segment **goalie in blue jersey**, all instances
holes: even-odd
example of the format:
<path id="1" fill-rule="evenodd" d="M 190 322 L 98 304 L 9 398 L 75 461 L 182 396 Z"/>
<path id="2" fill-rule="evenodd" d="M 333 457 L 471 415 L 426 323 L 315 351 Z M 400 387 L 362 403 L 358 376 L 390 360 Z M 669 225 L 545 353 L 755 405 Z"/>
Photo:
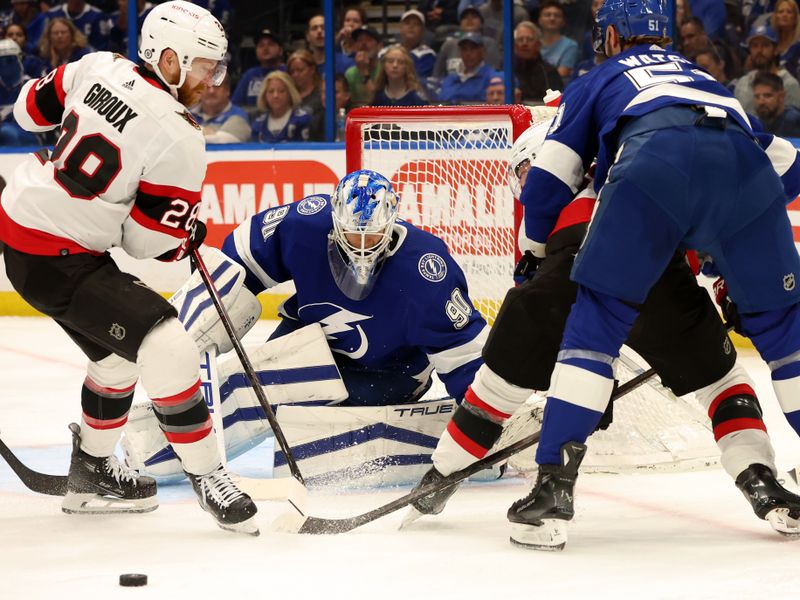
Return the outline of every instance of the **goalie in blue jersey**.
<path id="1" fill-rule="evenodd" d="M 440 239 L 398 218 L 398 196 L 385 176 L 365 169 L 345 175 L 331 195 L 315 195 L 258 213 L 237 227 L 224 241 L 221 254 L 205 258 L 236 321 L 252 324 L 259 306 L 254 296 L 282 282 L 292 281 L 296 292 L 280 306 L 281 322 L 267 343 L 250 355 L 271 403 L 279 405 L 276 414 L 306 480 L 335 479 L 340 482 L 377 485 L 416 481 L 424 472 L 441 433 L 479 367 L 488 326 L 469 298 L 465 276 Z M 234 457 L 269 435 L 262 421 L 264 416 L 235 358 L 219 364 L 219 378 L 228 458 Z M 224 332 L 219 332 L 219 324 L 199 281 L 190 280 L 176 296 L 181 319 L 203 349 L 212 345 L 225 352 Z M 153 447 L 146 412 L 135 411 L 127 432 L 128 461 L 154 475 L 181 474 L 165 446 Z M 434 370 L 446 389 L 447 398 L 419 401 L 431 385 Z M 287 470 L 283 454 L 277 451 L 275 461 L 277 476 Z"/>

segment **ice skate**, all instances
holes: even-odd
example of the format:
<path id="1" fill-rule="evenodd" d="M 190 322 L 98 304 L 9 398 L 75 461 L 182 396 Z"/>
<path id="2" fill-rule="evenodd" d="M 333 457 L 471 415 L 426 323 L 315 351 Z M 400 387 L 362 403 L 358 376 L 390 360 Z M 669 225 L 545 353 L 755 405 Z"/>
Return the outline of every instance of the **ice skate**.
<path id="1" fill-rule="evenodd" d="M 136 471 L 120 463 L 114 455 L 106 457 L 94 457 L 81 450 L 80 426 L 72 422 L 69 427 L 73 437 L 73 447 L 67 485 L 67 492 L 62 503 L 62 511 L 69 514 L 80 513 L 86 514 L 139 513 L 154 511 L 158 506 L 156 495 L 156 483 L 153 478 L 141 475 Z"/>
<path id="2" fill-rule="evenodd" d="M 255 521 L 255 515 L 258 509 L 252 499 L 238 488 L 225 468 L 221 466 L 209 474 L 200 476 L 187 473 L 202 508 L 213 516 L 220 528 L 230 531 L 256 536 L 260 533 Z"/>
<path id="3" fill-rule="evenodd" d="M 752 464 L 737 477 L 736 484 L 750 503 L 756 515 L 761 519 L 767 520 L 775 530 L 785 536 L 800 537 L 800 497 L 781 486 L 770 468 L 762 464 Z"/>
<path id="4" fill-rule="evenodd" d="M 564 549 L 567 539 L 567 530 L 566 523 L 574 517 L 574 488 L 580 464 L 586 454 L 586 445 L 575 442 L 568 442 L 561 447 L 561 465 L 541 465 L 539 469 L 536 484 L 529 495 L 515 502 L 509 509 L 507 516 L 512 525 L 510 540 L 513 544 L 533 549 L 553 551 Z"/>

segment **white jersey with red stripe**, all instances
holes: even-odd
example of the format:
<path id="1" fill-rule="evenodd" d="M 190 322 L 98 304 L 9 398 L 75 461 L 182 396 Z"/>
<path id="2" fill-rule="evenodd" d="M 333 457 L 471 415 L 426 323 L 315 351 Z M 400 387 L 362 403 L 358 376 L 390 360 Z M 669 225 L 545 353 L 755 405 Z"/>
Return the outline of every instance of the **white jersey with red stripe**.
<path id="1" fill-rule="evenodd" d="M 42 152 L 28 156 L 14 173 L 0 200 L 0 239 L 19 251 L 39 255 L 63 255 L 79 252 L 101 253 L 118 245 L 137 258 L 179 259 L 185 253 L 187 237 L 199 210 L 200 190 L 207 166 L 202 132 L 185 108 L 152 73 L 116 54 L 101 52 L 85 56 L 23 86 L 13 110 L 18 123 L 29 131 L 40 132 L 62 127 L 51 157 Z"/>

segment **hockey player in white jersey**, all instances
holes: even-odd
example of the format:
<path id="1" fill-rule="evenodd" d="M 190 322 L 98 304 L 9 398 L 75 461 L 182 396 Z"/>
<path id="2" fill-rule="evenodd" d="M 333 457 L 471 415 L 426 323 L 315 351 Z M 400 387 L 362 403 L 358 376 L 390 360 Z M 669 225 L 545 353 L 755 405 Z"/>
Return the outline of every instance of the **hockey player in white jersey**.
<path id="1" fill-rule="evenodd" d="M 121 272 L 106 251 L 118 246 L 134 257 L 171 261 L 183 259 L 204 237 L 205 226 L 197 221 L 201 187 L 206 165 L 202 132 L 187 111 L 207 86 L 218 84 L 224 75 L 227 40 L 220 23 L 206 10 L 184 1 L 171 1 L 152 9 L 142 27 L 138 66 L 119 55 L 105 52 L 91 54 L 24 85 L 13 111 L 19 125 L 32 132 L 61 129 L 51 157 L 44 152 L 29 156 L 15 171 L 0 200 L 0 237 L 6 244 L 5 261 L 8 277 L 17 291 L 33 306 L 54 319 L 90 359 L 81 394 L 82 424 L 70 426 L 74 439 L 67 494 L 62 506 L 65 513 L 145 512 L 157 508 L 155 481 L 119 464 L 113 451 L 126 420 L 138 377 L 154 405 L 161 428 L 177 453 L 202 505 L 222 528 L 256 534 L 254 502 L 239 490 L 221 465 L 208 411 L 200 391 L 197 347 L 178 321 L 173 307 L 134 276 Z"/>

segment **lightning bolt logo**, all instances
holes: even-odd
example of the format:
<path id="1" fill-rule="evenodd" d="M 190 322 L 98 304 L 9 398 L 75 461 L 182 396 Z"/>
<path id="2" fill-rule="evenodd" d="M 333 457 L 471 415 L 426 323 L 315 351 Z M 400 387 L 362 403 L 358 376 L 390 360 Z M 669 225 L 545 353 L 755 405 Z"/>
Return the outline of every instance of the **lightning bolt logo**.
<path id="1" fill-rule="evenodd" d="M 364 356 L 370 347 L 366 334 L 358 323 L 372 318 L 372 315 L 365 315 L 353 312 L 332 303 L 315 303 L 302 306 L 298 310 L 298 316 L 302 315 L 303 311 L 311 311 L 315 314 L 310 318 L 320 323 L 327 339 L 345 343 L 348 332 L 354 331 L 358 336 L 358 344 L 350 346 L 356 348 L 352 351 L 331 347 L 331 351 L 343 354 L 353 359 L 358 359 Z M 318 317 L 319 307 L 329 307 L 336 310 L 324 317 Z M 336 334 L 346 334 L 340 337 Z"/>

